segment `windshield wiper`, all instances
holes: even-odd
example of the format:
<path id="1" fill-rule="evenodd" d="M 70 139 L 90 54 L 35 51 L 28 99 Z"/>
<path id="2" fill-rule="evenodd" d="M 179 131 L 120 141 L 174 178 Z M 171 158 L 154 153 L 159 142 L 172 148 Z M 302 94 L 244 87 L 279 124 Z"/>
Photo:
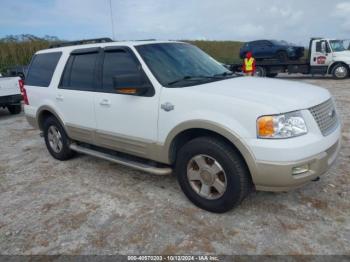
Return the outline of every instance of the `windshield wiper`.
<path id="1" fill-rule="evenodd" d="M 184 77 L 177 80 L 175 80 L 171 82 L 167 83 L 167 85 L 172 85 L 180 82 L 187 81 L 200 81 L 204 79 L 215 79 L 218 77 L 212 76 L 184 76 Z"/>
<path id="2" fill-rule="evenodd" d="M 232 76 L 233 74 L 233 72 L 227 72 L 228 71 L 225 72 L 220 74 L 216 74 L 212 76 L 214 77 L 221 77 Z"/>

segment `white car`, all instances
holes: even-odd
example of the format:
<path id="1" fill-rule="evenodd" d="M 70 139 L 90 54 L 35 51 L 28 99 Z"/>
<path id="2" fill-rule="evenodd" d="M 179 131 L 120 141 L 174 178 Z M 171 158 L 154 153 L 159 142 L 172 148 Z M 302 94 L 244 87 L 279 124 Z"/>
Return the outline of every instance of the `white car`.
<path id="1" fill-rule="evenodd" d="M 18 77 L 0 77 L 0 108 L 7 108 L 11 114 L 18 114 L 21 112 L 22 108 L 21 104 L 22 96 L 20 90 L 20 83 L 22 83 L 22 80 Z"/>
<path id="2" fill-rule="evenodd" d="M 93 43 L 89 39 L 89 44 L 73 43 L 37 52 L 33 57 L 24 86 L 25 112 L 29 123 L 43 131 L 48 150 L 53 157 L 60 160 L 67 160 L 77 152 L 92 155 L 154 174 L 162 175 L 175 174 L 184 193 L 197 206 L 212 212 L 224 212 L 239 204 L 251 189 L 270 191 L 284 191 L 298 187 L 316 179 L 327 171 L 335 160 L 340 147 L 341 125 L 332 97 L 327 90 L 314 86 L 295 82 L 247 77 L 237 77 L 203 51 L 187 43 L 151 41 Z"/>

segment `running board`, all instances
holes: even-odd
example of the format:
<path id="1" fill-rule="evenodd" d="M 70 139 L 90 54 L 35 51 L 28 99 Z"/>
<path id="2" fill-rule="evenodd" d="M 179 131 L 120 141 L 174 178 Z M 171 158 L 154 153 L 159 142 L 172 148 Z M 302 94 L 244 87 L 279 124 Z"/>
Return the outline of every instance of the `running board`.
<path id="1" fill-rule="evenodd" d="M 155 175 L 170 175 L 172 172 L 172 168 L 168 167 L 156 167 L 139 162 L 123 158 L 109 154 L 100 152 L 92 149 L 80 146 L 76 144 L 70 144 L 70 149 L 77 152 L 93 156 L 119 164 Z"/>

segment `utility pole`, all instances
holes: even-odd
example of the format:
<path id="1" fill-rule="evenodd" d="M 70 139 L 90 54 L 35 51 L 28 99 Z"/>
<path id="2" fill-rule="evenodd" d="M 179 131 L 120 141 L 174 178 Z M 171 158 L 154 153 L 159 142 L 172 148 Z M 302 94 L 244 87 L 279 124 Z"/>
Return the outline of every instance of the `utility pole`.
<path id="1" fill-rule="evenodd" d="M 111 25 L 112 33 L 112 37 L 114 41 L 116 40 L 115 35 L 114 25 L 113 14 L 112 4 L 112 0 L 109 0 L 110 10 Z"/>

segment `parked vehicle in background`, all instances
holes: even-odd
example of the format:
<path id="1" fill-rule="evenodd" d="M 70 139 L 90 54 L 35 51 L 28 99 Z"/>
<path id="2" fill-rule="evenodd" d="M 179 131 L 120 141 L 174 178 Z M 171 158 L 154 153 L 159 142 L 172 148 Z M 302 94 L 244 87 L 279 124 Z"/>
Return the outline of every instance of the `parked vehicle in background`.
<path id="1" fill-rule="evenodd" d="M 5 108 L 7 108 L 11 114 L 19 114 L 21 111 L 21 104 L 22 96 L 20 90 L 20 84 L 22 80 L 18 77 L 0 77 L 0 107 Z"/>
<path id="2" fill-rule="evenodd" d="M 295 60 L 299 59 L 299 58 L 303 57 L 304 53 L 304 47 L 292 45 L 284 41 L 270 40 L 256 40 L 258 41 L 246 42 L 240 50 L 240 58 L 244 59 L 247 53 L 250 52 L 252 53 L 254 58 L 258 59 L 276 59 L 280 61 Z"/>
<path id="3" fill-rule="evenodd" d="M 23 90 L 26 116 L 30 124 L 42 131 L 48 151 L 55 159 L 68 160 L 77 152 L 85 153 L 157 175 L 175 174 L 184 193 L 197 206 L 213 212 L 224 212 L 239 204 L 252 189 L 271 191 L 286 191 L 303 185 L 325 173 L 335 161 L 341 145 L 340 141 L 341 131 L 340 121 L 332 97 L 327 90 L 314 86 L 295 82 L 247 77 L 237 77 L 219 63 L 198 48 L 187 43 L 167 41 L 142 41 L 99 43 L 79 45 L 73 43 L 69 46 L 53 48 L 37 52 L 32 59 Z"/>
<path id="4" fill-rule="evenodd" d="M 285 73 L 292 74 L 296 73 L 316 75 L 331 75 L 336 79 L 344 79 L 350 76 L 350 52 L 347 48 L 349 44 L 348 40 L 331 39 L 321 38 L 312 38 L 309 44 L 308 57 L 305 59 L 300 59 L 293 61 L 286 61 L 282 62 L 277 59 L 261 59 L 256 62 L 256 75 L 259 76 L 275 77 L 280 73 Z M 242 71 L 242 63 L 238 64 L 231 64 L 229 68 L 234 72 L 238 72 Z"/>
<path id="5" fill-rule="evenodd" d="M 19 65 L 15 66 L 9 67 L 4 71 L 4 76 L 10 77 L 14 77 L 17 76 L 21 78 L 22 79 L 24 79 L 27 71 L 28 70 L 28 66 L 24 65 Z"/>

